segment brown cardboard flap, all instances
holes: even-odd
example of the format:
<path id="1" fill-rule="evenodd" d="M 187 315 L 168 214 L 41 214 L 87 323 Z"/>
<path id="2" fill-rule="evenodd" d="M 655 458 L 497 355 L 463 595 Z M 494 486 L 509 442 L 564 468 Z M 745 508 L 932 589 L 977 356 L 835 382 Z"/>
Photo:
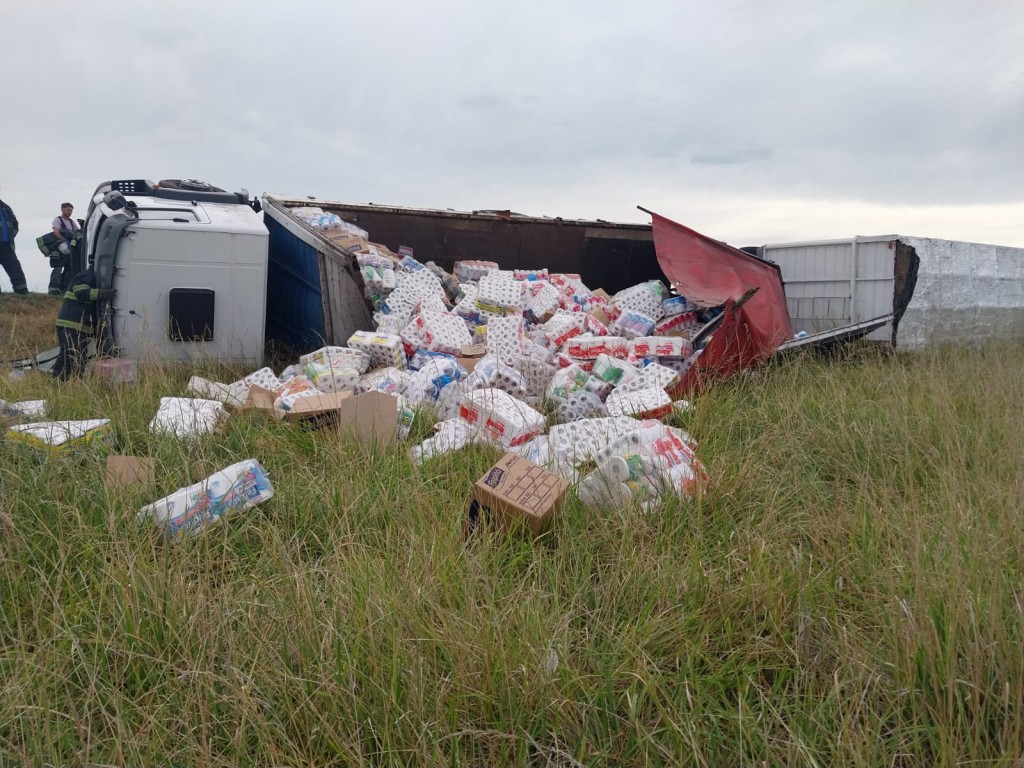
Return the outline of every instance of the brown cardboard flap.
<path id="1" fill-rule="evenodd" d="M 478 358 L 486 355 L 487 351 L 486 345 L 482 344 L 471 344 L 467 345 L 463 345 L 461 349 L 461 357 L 466 358 Z"/>
<path id="2" fill-rule="evenodd" d="M 107 487 L 116 491 L 135 489 L 142 490 L 152 485 L 155 481 L 155 462 L 154 458 L 114 455 L 107 456 L 105 481 Z"/>
<path id="3" fill-rule="evenodd" d="M 535 536 L 541 534 L 550 526 L 553 516 L 561 507 L 569 487 L 566 479 L 515 454 L 506 453 L 473 487 L 464 530 L 468 536 L 481 522 L 496 530 L 507 530 L 518 521 L 523 521 Z"/>
<path id="4" fill-rule="evenodd" d="M 261 412 L 278 419 L 283 419 L 285 415 L 284 410 L 275 407 L 276 394 L 272 391 L 258 386 L 251 386 L 244 404 L 228 403 L 227 408 L 236 413 L 253 412 Z"/>
<path id="5" fill-rule="evenodd" d="M 296 400 L 289 411 L 285 412 L 285 419 L 292 422 L 320 417 L 336 415 L 340 410 L 344 402 L 351 398 L 351 393 L 347 391 L 342 392 L 309 396 L 300 398 Z"/>
<path id="6" fill-rule="evenodd" d="M 339 408 L 338 417 L 339 428 L 343 434 L 348 434 L 365 443 L 376 441 L 381 444 L 389 444 L 395 439 L 399 420 L 398 401 L 394 396 L 383 392 L 375 391 L 361 394 L 346 399 Z"/>
<path id="7" fill-rule="evenodd" d="M 605 311 L 599 307 L 595 307 L 588 312 L 589 315 L 597 320 L 607 327 L 612 324 L 612 322 Z"/>

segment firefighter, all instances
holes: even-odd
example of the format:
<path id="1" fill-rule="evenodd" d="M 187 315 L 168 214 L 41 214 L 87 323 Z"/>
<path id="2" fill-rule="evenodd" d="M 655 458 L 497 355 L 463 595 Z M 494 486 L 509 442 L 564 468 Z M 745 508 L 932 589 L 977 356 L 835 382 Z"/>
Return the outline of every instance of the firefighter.
<path id="1" fill-rule="evenodd" d="M 60 349 L 52 370 L 53 376 L 61 380 L 79 376 L 84 372 L 89 339 L 94 333 L 97 319 L 96 302 L 111 300 L 117 294 L 113 288 L 97 289 L 95 274 L 92 269 L 85 269 L 74 276 L 61 304 L 56 322 L 56 334 Z"/>

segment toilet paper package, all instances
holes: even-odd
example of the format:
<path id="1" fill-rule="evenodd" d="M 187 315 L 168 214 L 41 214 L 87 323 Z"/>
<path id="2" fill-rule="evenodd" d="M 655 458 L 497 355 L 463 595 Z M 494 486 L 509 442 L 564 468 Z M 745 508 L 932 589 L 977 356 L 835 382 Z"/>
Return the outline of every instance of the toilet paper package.
<path id="1" fill-rule="evenodd" d="M 623 359 L 627 357 L 628 351 L 627 339 L 619 336 L 591 336 L 581 335 L 568 340 L 564 348 L 565 353 L 577 360 L 588 360 L 593 361 L 602 355 Z"/>
<path id="2" fill-rule="evenodd" d="M 472 392 L 467 396 L 460 407 L 460 417 L 482 434 L 497 442 L 506 448 L 524 443 L 545 429 L 545 420 L 542 414 L 502 390 L 491 388 Z"/>
<path id="3" fill-rule="evenodd" d="M 305 373 L 316 389 L 323 393 L 334 393 L 353 390 L 361 377 L 358 369 L 349 365 L 339 363 L 332 365 L 317 362 L 305 365 Z"/>
<path id="4" fill-rule="evenodd" d="M 268 367 L 264 367 L 245 376 L 242 380 L 247 386 L 257 386 L 270 391 L 275 391 L 281 387 L 282 382 L 276 375 L 272 369 Z"/>
<path id="5" fill-rule="evenodd" d="M 658 337 L 652 336 L 647 336 L 630 340 L 628 346 L 628 359 L 634 361 L 645 358 L 651 359 L 660 356 L 687 356 L 692 353 L 692 346 L 689 341 L 677 336 Z"/>
<path id="6" fill-rule="evenodd" d="M 364 351 L 347 347 L 335 346 L 325 346 L 311 353 L 303 355 L 299 358 L 300 365 L 318 364 L 329 367 L 334 365 L 343 366 L 349 366 L 356 369 L 359 374 L 365 373 L 368 368 L 370 361 L 369 355 Z"/>
<path id="7" fill-rule="evenodd" d="M 663 316 L 662 302 L 667 296 L 667 291 L 661 281 L 650 281 L 638 285 L 632 286 L 616 293 L 612 299 L 617 308 L 624 312 L 635 312 L 650 318 L 653 323 Z"/>
<path id="8" fill-rule="evenodd" d="M 471 343 L 471 335 L 464 320 L 460 317 L 443 312 L 429 310 L 420 314 L 414 321 L 418 329 L 421 342 L 420 346 L 432 351 L 442 352 L 453 355 L 459 355 L 463 347 Z"/>
<path id="9" fill-rule="evenodd" d="M 655 320 L 650 316 L 631 310 L 626 310 L 614 321 L 610 329 L 613 332 L 629 339 L 647 336 L 652 332 L 655 326 Z"/>
<path id="10" fill-rule="evenodd" d="M 520 398 L 528 394 L 527 380 L 522 372 L 500 361 L 496 356 L 488 354 L 478 360 L 473 371 L 466 379 L 468 389 L 475 390 L 491 388 L 500 389 L 515 397 Z"/>
<path id="11" fill-rule="evenodd" d="M 231 465 L 196 484 L 180 489 L 174 493 L 142 508 L 138 514 L 139 524 L 151 521 L 162 527 L 169 539 L 181 533 L 190 534 L 217 522 L 229 514 L 250 509 L 271 499 L 274 493 L 272 485 L 266 471 L 256 459 L 247 459 Z"/>
<path id="12" fill-rule="evenodd" d="M 561 305 L 561 295 L 556 287 L 545 281 L 527 302 L 526 309 L 530 311 L 536 319 L 541 320 L 557 312 Z"/>
<path id="13" fill-rule="evenodd" d="M 608 416 L 609 412 L 605 404 L 598 395 L 593 392 L 584 389 L 571 392 L 566 399 L 558 404 L 557 411 L 559 419 L 563 422 L 572 422 L 587 418 L 596 418 Z"/>
<path id="14" fill-rule="evenodd" d="M 150 431 L 156 433 L 169 434 L 179 438 L 194 437 L 212 432 L 228 415 L 222 403 L 216 400 L 193 398 L 162 397 L 156 414 L 149 424 Z"/>
<path id="15" fill-rule="evenodd" d="M 578 491 L 581 500 L 588 508 L 622 506 L 635 501 L 648 511 L 667 493 L 690 496 L 709 481 L 707 472 L 679 431 L 656 423 L 645 422 L 643 426 L 609 442 L 594 456 L 598 467 L 581 482 Z"/>
<path id="16" fill-rule="evenodd" d="M 547 391 L 547 397 L 564 402 L 573 392 L 585 389 L 589 375 L 577 365 L 573 364 L 567 367 L 557 370 L 550 381 Z"/>
<path id="17" fill-rule="evenodd" d="M 583 333 L 585 322 L 585 316 L 580 313 L 570 313 L 563 310 L 554 315 L 540 327 L 533 337 L 536 342 L 553 351 L 557 350 L 572 338 Z"/>
<path id="18" fill-rule="evenodd" d="M 189 393 L 203 399 L 216 400 L 227 405 L 236 406 L 241 405 L 246 401 L 250 387 L 243 379 L 229 384 L 210 381 L 198 376 L 191 376 L 186 388 Z"/>
<path id="19" fill-rule="evenodd" d="M 403 390 L 405 397 L 414 405 L 425 402 L 432 403 L 437 401 L 443 389 L 460 378 L 460 369 L 454 358 L 436 357 L 431 359 L 415 372 L 407 374 L 407 382 Z"/>
<path id="20" fill-rule="evenodd" d="M 660 336 L 671 333 L 687 336 L 691 336 L 698 332 L 703 325 L 698 321 L 696 312 L 692 311 L 688 311 L 665 318 L 655 324 L 654 333 Z"/>
<path id="21" fill-rule="evenodd" d="M 522 305 L 524 284 L 497 274 L 492 273 L 485 276 L 478 282 L 477 291 L 477 305 L 482 309 L 494 312 L 509 311 L 517 311 Z"/>
<path id="22" fill-rule="evenodd" d="M 518 360 L 524 352 L 526 339 L 523 318 L 519 316 L 488 319 L 486 329 L 486 347 L 489 354 L 493 355 L 506 364 L 511 364 Z"/>
<path id="23" fill-rule="evenodd" d="M 498 264 L 492 261 L 474 260 L 462 260 L 454 262 L 453 269 L 453 274 L 461 283 L 470 282 L 477 282 L 492 271 L 498 271 Z"/>
<path id="24" fill-rule="evenodd" d="M 443 420 L 434 426 L 435 434 L 418 445 L 410 449 L 410 455 L 413 461 L 417 464 L 444 453 L 456 451 L 475 441 L 477 435 L 475 429 L 460 417 Z"/>
<path id="25" fill-rule="evenodd" d="M 625 360 L 613 357 L 606 354 L 601 354 L 596 359 L 591 373 L 598 378 L 615 386 L 634 380 L 638 377 L 639 373 L 634 366 Z"/>
<path id="26" fill-rule="evenodd" d="M 406 361 L 401 337 L 397 335 L 364 331 L 357 331 L 347 340 L 347 346 L 367 353 L 370 360 L 370 368 L 385 367 L 389 366 L 401 368 L 405 366 Z"/>
<path id="27" fill-rule="evenodd" d="M 644 419 L 656 419 L 672 414 L 672 403 L 671 399 L 664 389 L 653 387 L 632 391 L 624 391 L 621 387 L 615 389 L 605 401 L 609 414 L 613 416 L 631 416 Z"/>
<path id="28" fill-rule="evenodd" d="M 303 398 L 317 396 L 323 394 L 306 375 L 299 375 L 284 383 L 277 391 L 274 406 L 286 412 L 291 410 L 296 401 Z"/>
<path id="29" fill-rule="evenodd" d="M 653 387 L 669 390 L 679 382 L 679 374 L 673 369 L 658 363 L 651 363 L 639 370 L 639 375 L 629 381 L 620 383 L 616 389 L 623 391 L 636 391 Z"/>
<path id="30" fill-rule="evenodd" d="M 362 376 L 356 386 L 355 390 L 357 394 L 373 391 L 379 391 L 394 394 L 402 394 L 408 382 L 408 373 L 395 367 L 386 367 L 374 370 Z"/>

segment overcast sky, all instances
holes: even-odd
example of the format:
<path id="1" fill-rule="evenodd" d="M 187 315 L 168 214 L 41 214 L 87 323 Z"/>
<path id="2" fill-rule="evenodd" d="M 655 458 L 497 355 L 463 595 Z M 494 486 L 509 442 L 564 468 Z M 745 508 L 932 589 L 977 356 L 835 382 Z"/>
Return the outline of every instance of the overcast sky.
<path id="1" fill-rule="evenodd" d="M 647 223 L 639 204 L 734 245 L 895 233 L 1024 246 L 1024 4 L 1009 1 L 665 2 L 488 2 L 483 0 L 369 3 L 178 0 L 172 3 L 0 1 L 2 96 L 0 195 L 22 222 L 17 248 L 33 290 L 44 290 L 49 267 L 33 243 L 68 199 L 82 216 L 94 187 L 110 178 L 198 178 L 225 188 L 345 201 L 465 210 L 499 208 L 532 214 Z"/>

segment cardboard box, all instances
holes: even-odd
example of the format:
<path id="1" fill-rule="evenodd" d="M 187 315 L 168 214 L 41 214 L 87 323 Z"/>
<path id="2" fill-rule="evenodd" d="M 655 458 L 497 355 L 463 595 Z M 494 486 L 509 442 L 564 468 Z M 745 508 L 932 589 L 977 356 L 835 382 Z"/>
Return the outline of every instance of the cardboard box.
<path id="1" fill-rule="evenodd" d="M 612 321 L 604 310 L 600 307 L 596 307 L 588 312 L 589 315 L 600 322 L 606 327 L 611 326 Z"/>
<path id="2" fill-rule="evenodd" d="M 472 373 L 480 359 L 487 353 L 486 345 L 482 344 L 472 344 L 468 345 L 463 345 L 461 349 L 461 355 L 456 358 L 457 362 L 469 373 Z"/>
<path id="3" fill-rule="evenodd" d="M 341 432 L 363 443 L 371 444 L 388 445 L 408 432 L 414 414 L 395 396 L 384 392 L 372 391 L 343 399 L 338 410 L 338 424 Z"/>
<path id="4" fill-rule="evenodd" d="M 336 393 L 316 395 L 297 399 L 289 411 L 284 412 L 284 419 L 290 422 L 313 420 L 325 424 L 336 420 L 346 400 L 352 399 L 352 394 L 346 391 Z"/>
<path id="5" fill-rule="evenodd" d="M 536 537 L 548 529 L 554 515 L 561 507 L 569 487 L 566 479 L 513 453 L 507 453 L 474 485 L 464 524 L 464 532 L 468 537 L 482 524 L 498 531 L 506 531 L 522 520 Z"/>
<path id="6" fill-rule="evenodd" d="M 251 386 L 245 401 L 241 404 L 228 403 L 229 410 L 239 413 L 250 412 L 262 412 L 275 419 L 281 419 L 285 418 L 285 411 L 274 406 L 275 395 L 273 391 L 257 386 Z"/>
<path id="7" fill-rule="evenodd" d="M 132 488 L 142 490 L 152 485 L 155 480 L 155 462 L 154 458 L 114 455 L 109 455 L 106 461 L 106 486 L 115 491 L 124 491 Z"/>
<path id="8" fill-rule="evenodd" d="M 369 253 L 369 243 L 364 239 L 348 232 L 328 231 L 321 231 L 321 234 L 333 244 L 338 247 L 353 253 Z"/>

